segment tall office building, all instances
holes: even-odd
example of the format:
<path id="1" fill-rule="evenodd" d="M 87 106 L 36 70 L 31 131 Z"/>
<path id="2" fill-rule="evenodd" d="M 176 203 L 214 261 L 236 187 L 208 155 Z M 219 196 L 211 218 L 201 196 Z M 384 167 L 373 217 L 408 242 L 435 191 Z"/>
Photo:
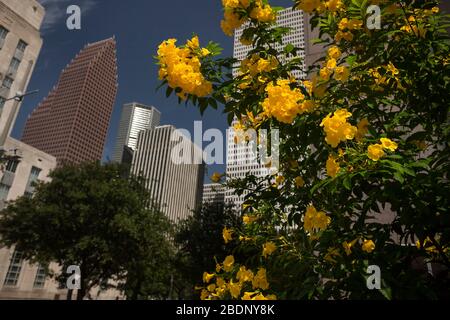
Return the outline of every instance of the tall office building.
<path id="1" fill-rule="evenodd" d="M 20 102 L 10 98 L 14 97 L 17 93 L 26 91 L 29 82 L 42 46 L 42 40 L 40 34 L 40 29 L 45 13 L 44 8 L 35 0 L 0 0 L 0 148 L 3 147 L 5 142 L 11 131 L 20 107 Z"/>
<path id="2" fill-rule="evenodd" d="M 290 43 L 299 48 L 305 48 L 305 33 L 308 25 L 305 24 L 305 19 L 306 15 L 300 10 L 292 10 L 292 8 L 282 10 L 278 13 L 277 22 L 278 26 L 291 28 L 291 32 L 283 37 L 283 45 L 277 44 L 275 46 L 275 50 L 283 50 L 284 45 Z M 234 42 L 234 57 L 240 61 L 244 59 L 252 48 L 253 47 L 244 45 L 239 41 L 243 33 L 248 24 L 245 24 L 235 31 Z M 293 75 L 298 79 L 306 77 L 306 65 L 304 62 L 302 70 L 297 70 L 293 71 Z M 298 51 L 298 56 L 305 59 L 306 54 L 305 50 Z M 235 77 L 238 71 L 236 68 L 234 72 Z"/>
<path id="3" fill-rule="evenodd" d="M 225 196 L 226 188 L 225 186 L 219 183 L 211 183 L 209 184 L 204 184 L 203 189 L 203 198 L 202 203 L 205 204 L 212 204 L 223 205 L 225 200 Z"/>
<path id="4" fill-rule="evenodd" d="M 44 100 L 33 112 L 28 119 L 23 134 L 22 141 L 56 157 L 58 162 L 78 163 L 97 160 L 101 159 L 115 99 L 117 90 L 117 74 L 116 43 L 114 37 L 87 45 L 70 63 L 62 72 L 58 83 Z"/>
<path id="5" fill-rule="evenodd" d="M 312 30 L 309 24 L 309 15 L 300 10 L 292 10 L 292 8 L 288 8 L 279 12 L 277 22 L 279 26 L 292 28 L 290 33 L 283 37 L 283 45 L 277 44 L 275 49 L 282 50 L 284 45 L 290 43 L 297 47 L 305 49 L 298 52 L 298 56 L 303 59 L 303 63 L 302 70 L 295 70 L 293 73 L 297 79 L 305 79 L 307 76 L 307 67 L 320 57 L 324 51 L 322 46 L 313 46 L 310 40 L 318 37 L 318 30 Z M 227 135 L 227 161 L 226 172 L 228 180 L 243 178 L 249 173 L 258 177 L 263 177 L 273 172 L 272 168 L 267 167 L 254 157 L 251 146 L 244 143 L 235 144 L 235 137 L 236 133 L 233 128 L 229 128 Z M 234 58 L 242 61 L 253 47 L 244 45 L 239 41 L 246 26 L 244 25 L 235 31 L 234 44 Z M 225 195 L 225 202 L 232 204 L 239 210 L 243 202 L 245 194 L 242 196 L 237 196 L 233 189 L 227 189 Z M 234 75 L 237 75 L 236 70 Z"/>
<path id="6" fill-rule="evenodd" d="M 127 147 L 133 152 L 136 148 L 139 131 L 153 129 L 160 124 L 161 113 L 156 108 L 137 103 L 130 103 L 123 106 L 119 126 L 117 137 L 112 159 L 113 161 L 119 163 L 128 161 L 124 161 L 127 156 Z"/>
<path id="7" fill-rule="evenodd" d="M 201 204 L 204 173 L 204 164 L 202 160 L 202 150 L 177 130 L 172 125 L 158 126 L 154 129 L 142 131 L 138 134 L 138 139 L 136 149 L 133 156 L 131 171 L 134 175 L 139 175 L 145 178 L 147 187 L 150 192 L 151 198 L 171 220 L 176 222 L 189 216 L 193 210 L 198 208 Z"/>

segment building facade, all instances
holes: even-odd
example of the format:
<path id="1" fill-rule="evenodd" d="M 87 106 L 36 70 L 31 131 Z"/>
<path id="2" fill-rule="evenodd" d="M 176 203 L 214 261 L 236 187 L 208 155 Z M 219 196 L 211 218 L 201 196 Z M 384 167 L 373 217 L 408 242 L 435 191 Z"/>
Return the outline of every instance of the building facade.
<path id="1" fill-rule="evenodd" d="M 22 141 L 56 157 L 58 162 L 80 163 L 88 161 L 93 161 L 101 159 L 118 87 L 117 81 L 116 43 L 113 38 L 86 45 L 62 72 L 58 82 L 48 96 L 33 112 L 27 120 L 23 134 Z"/>
<path id="2" fill-rule="evenodd" d="M 223 205 L 225 201 L 225 196 L 226 188 L 224 185 L 217 183 L 211 183 L 209 184 L 204 184 L 203 189 L 203 194 L 202 203 L 205 204 L 212 204 Z"/>
<path id="3" fill-rule="evenodd" d="M 156 129 L 141 131 L 139 134 L 136 149 L 134 153 L 131 169 L 132 174 L 145 178 L 147 187 L 150 192 L 152 201 L 174 222 L 189 216 L 193 210 L 197 209 L 200 205 L 202 200 L 202 193 L 204 174 L 204 166 L 201 149 L 193 143 L 172 126 L 168 125 L 154 128 Z"/>
<path id="4" fill-rule="evenodd" d="M 6 206 L 7 202 L 14 200 L 21 196 L 31 196 L 34 191 L 34 183 L 38 181 L 49 181 L 48 175 L 52 169 L 56 168 L 56 158 L 41 151 L 12 138 L 7 137 L 4 146 L 12 156 L 0 172 L 0 210 Z M 22 258 L 22 253 L 13 249 L 0 248 L 0 299 L 54 299 L 62 293 L 55 282 L 48 279 L 44 268 L 38 265 L 31 264 Z"/>
<path id="5" fill-rule="evenodd" d="M 40 29 L 45 13 L 44 8 L 35 0 L 0 0 L 0 147 L 2 147 L 11 131 L 20 107 L 20 101 L 10 99 L 18 93 L 24 93 L 27 89 L 28 84 L 37 61 L 43 42 L 40 35 Z"/>
<path id="6" fill-rule="evenodd" d="M 275 46 L 275 50 L 283 50 L 284 45 L 290 43 L 299 48 L 305 48 L 306 41 L 305 34 L 308 25 L 305 24 L 306 14 L 300 10 L 292 10 L 292 8 L 288 8 L 278 12 L 277 23 L 278 26 L 291 28 L 291 32 L 283 37 L 283 45 L 277 44 Z M 241 61 L 246 58 L 247 54 L 253 47 L 244 45 L 239 41 L 243 33 L 248 24 L 246 24 L 235 30 L 234 45 L 233 57 Z M 294 70 L 293 74 L 296 78 L 301 79 L 306 77 L 306 64 L 304 63 L 301 70 Z M 300 50 L 297 55 L 304 59 L 307 52 L 304 50 Z M 234 69 L 234 75 L 237 76 L 238 69 Z"/>
<path id="7" fill-rule="evenodd" d="M 123 148 L 127 147 L 133 151 L 136 149 L 137 141 L 139 132 L 143 130 L 153 129 L 160 124 L 161 113 L 154 107 L 136 103 L 130 103 L 123 106 L 120 120 L 116 142 L 112 158 L 113 161 L 119 163 L 124 162 L 124 153 L 128 152 Z"/>

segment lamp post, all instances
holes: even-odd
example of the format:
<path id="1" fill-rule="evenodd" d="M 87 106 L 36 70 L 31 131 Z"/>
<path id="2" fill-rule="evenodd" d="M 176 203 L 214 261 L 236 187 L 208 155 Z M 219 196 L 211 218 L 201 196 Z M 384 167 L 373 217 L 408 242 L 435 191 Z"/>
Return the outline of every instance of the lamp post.
<path id="1" fill-rule="evenodd" d="M 16 110 L 11 112 L 10 113 L 6 122 L 5 125 L 3 132 L 0 132 L 0 147 L 3 146 L 9 133 L 11 125 L 15 118 L 17 112 L 17 109 L 18 104 L 22 102 L 25 97 L 40 92 L 37 90 L 33 90 L 35 91 L 31 91 L 24 93 L 23 92 L 19 91 L 12 97 L 5 100 L 5 102 L 7 101 L 14 100 L 14 105 L 12 109 L 12 110 Z"/>

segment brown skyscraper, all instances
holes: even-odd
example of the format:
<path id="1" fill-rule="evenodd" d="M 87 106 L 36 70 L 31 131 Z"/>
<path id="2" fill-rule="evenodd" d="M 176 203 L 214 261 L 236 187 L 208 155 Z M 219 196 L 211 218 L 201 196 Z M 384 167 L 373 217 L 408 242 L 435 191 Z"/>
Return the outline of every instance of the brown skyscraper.
<path id="1" fill-rule="evenodd" d="M 38 149 L 55 156 L 59 163 L 65 162 L 76 163 L 101 159 L 117 90 L 117 71 L 116 48 L 116 41 L 113 38 L 87 45 L 71 62 L 63 71 L 57 84 L 42 103 L 36 108 L 27 120 L 23 135 L 22 141 Z"/>

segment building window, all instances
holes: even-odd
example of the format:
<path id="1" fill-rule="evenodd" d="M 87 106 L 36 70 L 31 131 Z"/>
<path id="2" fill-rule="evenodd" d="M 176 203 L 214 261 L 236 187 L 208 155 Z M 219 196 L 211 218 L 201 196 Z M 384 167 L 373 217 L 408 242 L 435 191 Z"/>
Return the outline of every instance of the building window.
<path id="1" fill-rule="evenodd" d="M 10 186 L 6 185 L 2 183 L 0 183 L 0 201 L 4 201 L 7 200 L 8 194 L 9 194 Z"/>
<path id="2" fill-rule="evenodd" d="M 7 274 L 6 275 L 4 283 L 5 286 L 17 286 L 21 271 L 23 262 L 23 254 L 20 252 L 15 250 L 11 259 Z"/>
<path id="3" fill-rule="evenodd" d="M 8 33 L 8 30 L 3 27 L 4 26 L 0 26 L 0 49 L 2 48 L 5 40 Z"/>
<path id="4" fill-rule="evenodd" d="M 25 52 L 26 48 L 29 45 L 22 40 L 20 40 L 17 47 L 17 50 L 23 53 Z"/>
<path id="5" fill-rule="evenodd" d="M 46 268 L 39 264 L 34 282 L 33 287 L 35 289 L 39 289 L 44 288 L 45 283 L 47 274 Z"/>
<path id="6" fill-rule="evenodd" d="M 33 166 L 31 170 L 31 171 L 28 182 L 28 186 L 31 187 L 33 186 L 33 183 L 37 181 L 40 173 L 41 171 L 42 170 L 38 168 Z"/>
<path id="7" fill-rule="evenodd" d="M 2 111 L 4 106 L 6 102 L 6 99 L 0 96 L 0 116 L 1 118 Z"/>
<path id="8" fill-rule="evenodd" d="M 19 67 L 21 61 L 20 60 L 16 58 L 12 58 L 8 72 L 10 74 L 16 74 L 17 71 Z"/>
<path id="9" fill-rule="evenodd" d="M 6 167 L 6 171 L 13 173 L 15 173 L 20 162 L 17 160 L 9 160 L 7 163 Z"/>
<path id="10" fill-rule="evenodd" d="M 14 80 L 13 79 L 9 77 L 5 77 L 2 84 L 2 87 L 9 89 L 11 89 L 12 84 Z"/>

